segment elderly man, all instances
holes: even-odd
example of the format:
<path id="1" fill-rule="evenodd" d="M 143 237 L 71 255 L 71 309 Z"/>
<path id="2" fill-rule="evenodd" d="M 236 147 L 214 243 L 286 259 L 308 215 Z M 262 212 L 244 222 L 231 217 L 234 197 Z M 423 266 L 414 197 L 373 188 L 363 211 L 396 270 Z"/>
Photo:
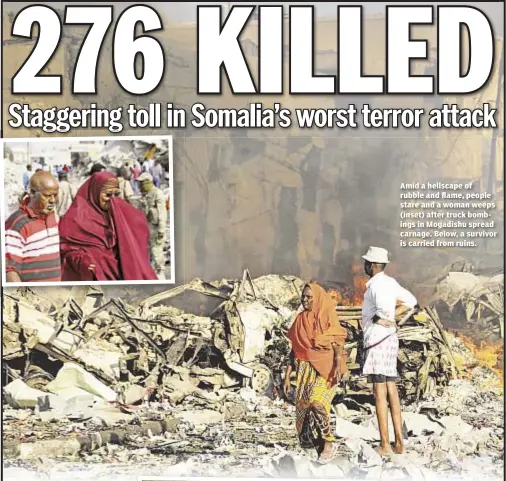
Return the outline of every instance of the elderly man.
<path id="1" fill-rule="evenodd" d="M 368 382 L 373 384 L 377 416 L 380 433 L 381 444 L 376 450 L 382 456 L 394 453 L 400 454 L 404 452 L 401 407 L 396 385 L 398 348 L 399 344 L 395 320 L 396 306 L 414 308 L 417 304 L 416 298 L 393 278 L 384 273 L 384 269 L 389 262 L 388 253 L 385 249 L 371 246 L 364 257 L 364 270 L 370 279 L 366 284 L 366 288 L 362 309 L 362 318 L 363 342 L 365 354 L 365 360 L 362 374 L 368 377 Z M 393 451 L 389 441 L 388 420 L 388 401 L 390 406 L 395 436 Z"/>
<path id="2" fill-rule="evenodd" d="M 22 202 L 19 209 L 8 218 L 5 223 L 5 238 L 6 282 L 61 282 L 61 268 L 58 227 L 55 213 L 59 189 L 58 181 L 48 171 L 38 171 L 30 178 L 29 193 Z"/>
<path id="3" fill-rule="evenodd" d="M 139 207 L 142 211 L 146 214 L 150 230 L 150 255 L 154 270 L 160 280 L 165 280 L 165 257 L 163 251 L 166 239 L 167 215 L 166 199 L 161 189 L 154 186 L 153 179 L 150 173 L 145 172 L 139 176 L 138 180 L 142 196 Z"/>

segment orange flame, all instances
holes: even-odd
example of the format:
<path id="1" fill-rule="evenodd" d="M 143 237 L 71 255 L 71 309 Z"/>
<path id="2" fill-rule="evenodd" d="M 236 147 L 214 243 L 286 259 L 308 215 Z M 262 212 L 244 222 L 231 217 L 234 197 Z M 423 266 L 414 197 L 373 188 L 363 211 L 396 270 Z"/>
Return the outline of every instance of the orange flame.
<path id="1" fill-rule="evenodd" d="M 504 363 L 503 359 L 504 347 L 504 341 L 494 342 L 495 343 L 483 341 L 478 343 L 470 338 L 462 334 L 456 334 L 463 342 L 466 347 L 471 351 L 479 366 L 485 366 L 491 369 L 496 375 L 501 386 L 504 387 Z"/>
<path id="2" fill-rule="evenodd" d="M 363 298 L 366 288 L 366 282 L 368 281 L 368 277 L 363 273 L 363 265 L 360 263 L 355 263 L 352 268 L 353 278 L 352 287 L 343 288 L 339 290 L 333 289 L 329 289 L 328 292 L 331 297 L 334 301 L 336 306 L 361 306 L 363 302 Z"/>
<path id="3" fill-rule="evenodd" d="M 361 306 L 363 303 L 363 297 L 366 290 L 366 284 L 370 278 L 364 273 L 364 264 L 361 262 L 355 262 L 352 266 L 352 287 L 347 287 L 339 290 L 333 289 L 329 289 L 328 291 L 330 295 L 334 300 L 336 306 Z M 388 273 L 392 276 L 396 277 L 397 265 L 393 262 L 388 265 Z"/>

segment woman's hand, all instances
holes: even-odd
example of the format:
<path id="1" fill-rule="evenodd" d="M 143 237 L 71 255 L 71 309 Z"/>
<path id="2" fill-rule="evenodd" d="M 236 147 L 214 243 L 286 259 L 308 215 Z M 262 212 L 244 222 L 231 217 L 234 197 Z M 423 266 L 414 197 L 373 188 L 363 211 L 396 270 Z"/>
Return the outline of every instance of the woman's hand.
<path id="1" fill-rule="evenodd" d="M 331 380 L 338 384 L 341 380 L 343 375 L 342 362 L 342 357 L 344 354 L 344 346 L 333 343 L 332 345 L 334 352 L 334 362 L 333 367 L 331 373 Z"/>
<path id="2" fill-rule="evenodd" d="M 286 398 L 287 399 L 289 399 L 289 395 L 291 390 L 291 382 L 290 382 L 292 371 L 293 370 L 291 362 L 289 362 L 286 367 L 284 380 L 283 387 L 283 391 Z"/>
<path id="3" fill-rule="evenodd" d="M 284 378 L 283 391 L 286 398 L 288 398 L 290 393 L 291 387 L 290 377 L 288 376 Z"/>
<path id="4" fill-rule="evenodd" d="M 341 359 L 340 357 L 334 359 L 334 363 L 331 377 L 334 382 L 338 383 L 341 381 L 342 378 Z"/>
<path id="5" fill-rule="evenodd" d="M 88 280 L 96 280 L 96 265 L 94 264 L 89 264 L 87 270 L 89 274 L 90 276 L 91 274 L 91 279 Z"/>

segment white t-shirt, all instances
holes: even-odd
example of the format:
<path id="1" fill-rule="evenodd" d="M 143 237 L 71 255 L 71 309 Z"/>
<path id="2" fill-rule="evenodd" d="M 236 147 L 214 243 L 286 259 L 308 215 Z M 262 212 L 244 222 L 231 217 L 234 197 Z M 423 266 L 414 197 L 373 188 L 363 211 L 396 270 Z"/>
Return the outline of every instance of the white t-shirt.
<path id="1" fill-rule="evenodd" d="M 385 327 L 373 322 L 374 315 L 386 320 L 395 321 L 395 314 L 397 299 L 404 305 L 412 308 L 417 304 L 417 300 L 409 291 L 404 288 L 393 278 L 387 275 L 383 271 L 372 277 L 366 284 L 367 289 L 364 295 L 364 300 L 362 308 L 362 328 L 364 335 L 364 344 L 366 347 L 380 341 L 396 330 L 395 327 Z"/>

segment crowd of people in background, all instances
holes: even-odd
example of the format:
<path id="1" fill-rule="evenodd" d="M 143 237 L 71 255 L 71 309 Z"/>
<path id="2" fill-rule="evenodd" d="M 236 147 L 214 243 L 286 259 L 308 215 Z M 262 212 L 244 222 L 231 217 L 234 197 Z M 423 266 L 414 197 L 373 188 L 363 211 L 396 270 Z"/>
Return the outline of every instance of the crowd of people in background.
<path id="1" fill-rule="evenodd" d="M 54 166 L 52 170 L 47 166 L 43 165 L 38 162 L 33 162 L 33 164 L 28 164 L 25 171 L 23 175 L 23 184 L 25 191 L 28 191 L 29 184 L 31 177 L 35 172 L 42 171 L 47 171 L 52 173 L 56 177 L 62 173 L 69 174 L 73 172 L 74 168 L 70 165 L 65 164 L 59 165 Z"/>
<path id="2" fill-rule="evenodd" d="M 160 187 L 164 184 L 168 175 L 161 162 L 155 158 L 151 149 L 144 159 L 123 162 L 118 166 L 105 166 L 106 162 L 96 162 L 87 169 L 82 185 L 71 175 L 77 173 L 75 167 L 65 164 L 50 169 L 37 163 L 27 166 L 23 176 L 24 191 L 19 200 L 20 206 L 6 221 L 6 249 L 7 282 L 102 281 L 166 279 L 166 257 L 164 253 L 167 237 L 169 198 Z"/>

